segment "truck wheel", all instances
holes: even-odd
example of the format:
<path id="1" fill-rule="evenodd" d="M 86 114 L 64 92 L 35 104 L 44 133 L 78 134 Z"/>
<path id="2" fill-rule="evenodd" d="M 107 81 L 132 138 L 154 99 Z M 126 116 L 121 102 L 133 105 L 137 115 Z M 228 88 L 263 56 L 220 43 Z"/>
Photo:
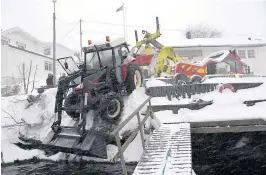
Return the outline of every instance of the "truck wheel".
<path id="1" fill-rule="evenodd" d="M 106 94 L 105 94 L 100 101 L 100 108 L 98 109 L 100 117 L 103 119 L 101 120 L 114 121 L 119 121 L 121 114 L 123 110 L 123 102 L 119 94 L 114 92 L 110 92 Z"/>
<path id="2" fill-rule="evenodd" d="M 141 87 L 143 82 L 142 71 L 140 67 L 138 65 L 134 64 L 130 64 L 128 67 L 128 71 L 126 81 L 125 83 L 126 85 L 127 92 L 131 93 L 137 88 Z"/>
<path id="3" fill-rule="evenodd" d="M 202 80 L 202 78 L 198 76 L 196 76 L 192 78 L 191 81 L 192 84 L 200 84 Z"/>
<path id="4" fill-rule="evenodd" d="M 175 77 L 173 77 L 176 84 L 179 85 L 183 85 L 188 83 L 189 82 L 189 78 L 184 74 L 180 73 L 175 75 L 173 76 Z"/>

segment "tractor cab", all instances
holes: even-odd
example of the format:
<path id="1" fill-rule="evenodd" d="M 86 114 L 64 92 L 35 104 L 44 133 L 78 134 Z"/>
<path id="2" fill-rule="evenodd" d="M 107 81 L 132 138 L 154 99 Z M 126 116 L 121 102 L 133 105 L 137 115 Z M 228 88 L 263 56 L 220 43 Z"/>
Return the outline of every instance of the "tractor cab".
<path id="1" fill-rule="evenodd" d="M 116 73 L 116 77 L 119 83 L 123 83 L 124 79 L 123 70 L 123 65 L 124 61 L 127 57 L 129 55 L 129 51 L 128 46 L 125 40 L 121 39 L 117 40 L 113 42 L 108 42 L 110 41 L 109 37 L 106 37 L 106 41 L 108 41 L 104 44 L 98 45 L 92 45 L 90 39 L 88 42 L 89 46 L 83 48 L 84 56 L 84 65 L 82 66 L 86 65 L 86 69 L 88 70 L 93 69 L 99 70 L 100 69 L 105 69 L 106 67 L 110 67 L 115 68 Z"/>

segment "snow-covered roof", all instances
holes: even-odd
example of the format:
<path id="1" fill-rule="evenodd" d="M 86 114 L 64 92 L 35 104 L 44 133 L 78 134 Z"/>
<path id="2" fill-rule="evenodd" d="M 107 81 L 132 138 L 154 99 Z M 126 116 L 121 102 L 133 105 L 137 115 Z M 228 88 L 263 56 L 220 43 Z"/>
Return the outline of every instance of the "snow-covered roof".
<path id="1" fill-rule="evenodd" d="M 16 33 L 16 32 L 21 34 L 25 36 L 27 38 L 32 41 L 37 42 L 44 45 L 51 45 L 54 43 L 50 42 L 43 42 L 38 39 L 30 34 L 19 27 L 15 27 L 10 29 L 9 29 L 1 32 L 2 37 L 3 36 L 7 36 L 7 35 L 12 33 Z M 62 47 L 68 49 L 70 51 L 74 52 L 73 50 L 63 45 L 63 44 L 58 43 L 56 44 L 58 47 Z"/>
<path id="2" fill-rule="evenodd" d="M 23 35 L 29 39 L 30 40 L 36 42 L 40 42 L 38 39 L 25 31 L 18 27 L 14 27 L 14 28 L 9 29 L 1 32 L 2 37 L 3 36 L 7 36 L 8 34 L 15 33 L 19 33 Z"/>
<path id="3" fill-rule="evenodd" d="M 258 39 L 253 39 L 249 40 L 248 38 L 243 38 L 234 37 L 230 38 L 204 38 L 186 39 L 181 40 L 174 42 L 176 41 L 171 41 L 171 43 L 167 44 L 175 48 L 188 47 L 255 47 L 266 46 L 266 40 Z"/>

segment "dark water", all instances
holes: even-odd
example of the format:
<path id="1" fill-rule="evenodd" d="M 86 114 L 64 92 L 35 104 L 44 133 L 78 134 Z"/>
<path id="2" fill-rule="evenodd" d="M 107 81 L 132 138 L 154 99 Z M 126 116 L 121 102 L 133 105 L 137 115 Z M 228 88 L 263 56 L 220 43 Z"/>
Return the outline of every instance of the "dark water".
<path id="1" fill-rule="evenodd" d="M 54 175 L 70 175 L 74 174 L 81 175 L 85 174 L 88 175 L 119 175 L 123 174 L 122 168 L 120 163 L 115 164 L 109 163 L 101 163 L 101 164 L 94 162 L 96 163 L 88 162 L 67 162 L 64 161 L 60 162 L 49 162 L 27 163 L 23 163 L 19 165 L 13 165 L 7 166 L 2 169 L 2 174 L 7 175 L 39 175 L 43 174 Z M 132 163 L 127 165 L 127 168 L 128 174 L 132 174 L 137 163 Z"/>
<path id="2" fill-rule="evenodd" d="M 251 133 L 233 133 L 211 134 L 192 134 L 192 150 L 193 168 L 197 175 L 266 175 L 266 132 L 253 132 Z M 122 174 L 121 164 L 84 162 L 68 162 L 64 161 L 58 162 L 41 162 L 37 159 L 34 160 L 21 162 L 14 164 L 5 165 L 4 169 L 2 169 L 2 174 L 9 175 L 22 175 L 26 174 L 30 175 L 32 174 L 36 175 L 41 174 L 64 175 L 72 174 L 107 175 L 118 175 Z M 132 163 L 127 165 L 128 173 L 132 174 L 137 163 Z"/>
<path id="3" fill-rule="evenodd" d="M 192 149 L 193 169 L 197 175 L 213 175 L 211 174 L 220 175 L 266 175 L 266 132 L 252 132 L 248 133 L 240 133 L 206 134 L 192 134 Z"/>

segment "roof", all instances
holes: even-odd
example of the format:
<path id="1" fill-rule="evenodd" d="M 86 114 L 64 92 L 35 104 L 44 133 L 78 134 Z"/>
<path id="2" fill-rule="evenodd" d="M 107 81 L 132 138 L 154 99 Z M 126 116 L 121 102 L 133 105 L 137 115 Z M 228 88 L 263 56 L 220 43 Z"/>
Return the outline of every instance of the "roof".
<path id="1" fill-rule="evenodd" d="M 57 48 L 58 47 L 61 47 L 66 49 L 72 52 L 76 52 L 75 51 L 67 47 L 60 43 L 56 43 Z M 40 42 L 44 45 L 49 45 L 53 46 L 53 42 Z"/>
<path id="2" fill-rule="evenodd" d="M 9 29 L 1 32 L 1 35 L 4 36 L 8 35 L 8 34 L 17 32 L 22 34 L 28 38 L 30 40 L 35 42 L 39 42 L 40 44 L 47 45 L 53 45 L 53 43 L 51 42 L 43 42 L 38 39 L 25 31 L 18 27 L 14 27 L 14 28 Z M 62 47 L 69 50 L 69 51 L 74 52 L 73 50 L 59 43 L 55 44 L 60 47 Z"/>
<path id="3" fill-rule="evenodd" d="M 15 32 L 23 34 L 25 36 L 30 40 L 36 42 L 40 42 L 37 38 L 31 35 L 25 31 L 18 27 L 14 27 L 14 28 L 9 29 L 1 32 L 1 35 L 4 36 L 5 36 L 11 33 L 17 33 Z"/>
<path id="4" fill-rule="evenodd" d="M 184 39 L 171 44 L 170 43 L 167 45 L 170 45 L 175 48 L 195 47 L 259 47 L 266 46 L 266 40 L 254 39 L 249 40 L 248 38 L 240 38 L 234 37 L 232 38 L 204 38 L 188 39 Z"/>

